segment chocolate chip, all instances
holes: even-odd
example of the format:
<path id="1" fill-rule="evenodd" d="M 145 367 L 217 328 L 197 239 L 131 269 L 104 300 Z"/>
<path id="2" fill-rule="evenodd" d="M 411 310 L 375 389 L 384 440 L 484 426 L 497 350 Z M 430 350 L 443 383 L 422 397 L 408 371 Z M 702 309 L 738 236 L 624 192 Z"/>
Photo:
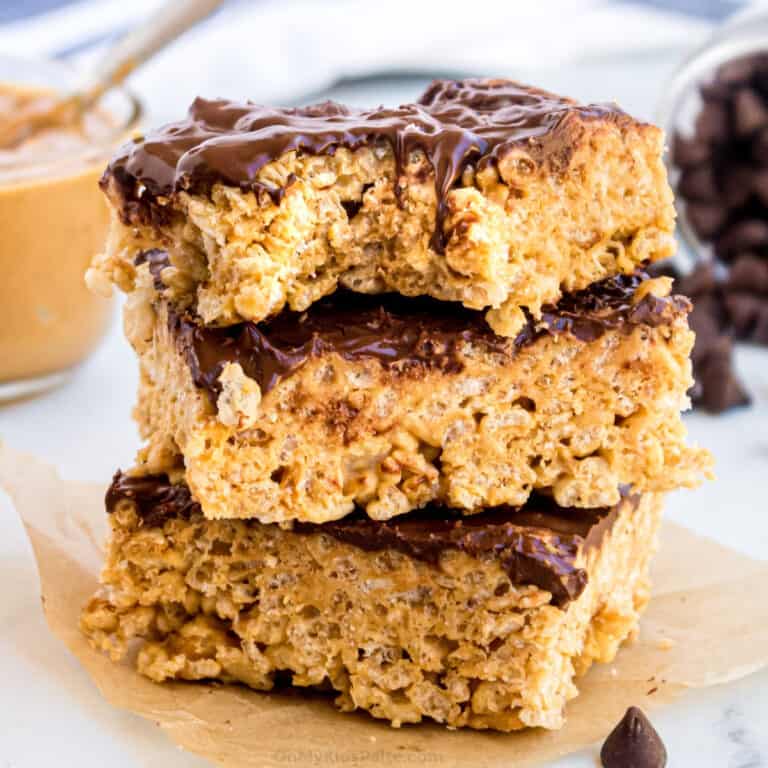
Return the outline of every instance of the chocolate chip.
<path id="1" fill-rule="evenodd" d="M 753 90 L 749 88 L 742 88 L 735 94 L 733 102 L 734 125 L 736 134 L 742 137 L 747 137 L 768 125 L 768 111 L 761 97 Z"/>
<path id="2" fill-rule="evenodd" d="M 768 245 L 768 222 L 756 219 L 752 219 L 739 222 L 727 228 L 717 241 L 716 248 L 718 255 L 722 257 L 727 257 L 737 252 L 741 252 Z"/>
<path id="3" fill-rule="evenodd" d="M 722 197 L 728 207 L 733 208 L 743 206 L 751 195 L 753 190 L 753 183 L 754 175 L 751 169 L 746 166 L 734 165 L 728 167 L 723 174 L 722 187 Z"/>
<path id="4" fill-rule="evenodd" d="M 764 128 L 757 134 L 753 140 L 751 148 L 751 155 L 754 161 L 759 165 L 763 167 L 768 167 L 768 128 Z"/>
<path id="5" fill-rule="evenodd" d="M 709 160 L 711 154 L 709 146 L 706 141 L 700 141 L 694 138 L 690 139 L 677 134 L 673 139 L 672 154 L 673 163 L 682 168 L 688 168 L 699 165 Z"/>
<path id="6" fill-rule="evenodd" d="M 694 308 L 689 317 L 689 325 L 696 335 L 696 343 L 692 355 L 695 360 L 703 359 L 707 346 L 711 346 L 715 339 L 722 335 L 727 321 L 726 311 L 720 296 L 710 295 L 705 295 L 694 299 Z"/>
<path id="7" fill-rule="evenodd" d="M 727 106 L 719 102 L 710 101 L 705 103 L 703 109 L 696 119 L 695 124 L 695 130 L 697 138 L 707 142 L 721 142 L 727 140 L 730 132 L 730 124 Z"/>
<path id="8" fill-rule="evenodd" d="M 733 321 L 726 305 L 726 297 L 729 291 L 733 291 L 734 272 L 726 283 L 720 281 L 715 267 L 708 263 L 700 263 L 692 272 L 683 276 L 668 264 L 654 265 L 651 270 L 654 275 L 665 275 L 674 277 L 674 290 L 692 298 L 693 309 L 689 316 L 689 323 L 696 336 L 692 357 L 695 384 L 689 393 L 694 406 L 716 413 L 735 407 L 749 404 L 750 398 L 734 371 L 732 340 L 728 334 L 733 328 Z M 734 265 L 735 277 L 739 280 L 754 280 L 758 285 L 762 285 L 762 268 L 757 276 L 750 261 L 756 258 L 748 255 L 741 255 Z M 751 331 L 764 327 L 750 316 L 744 319 Z M 768 269 L 768 262 L 757 260 L 759 266 Z"/>
<path id="9" fill-rule="evenodd" d="M 695 364 L 696 386 L 691 394 L 694 404 L 712 413 L 720 413 L 731 408 L 750 404 L 750 398 L 733 372 L 733 359 L 732 340 L 727 336 L 719 336 L 707 347 L 704 355 Z"/>
<path id="10" fill-rule="evenodd" d="M 726 286 L 726 291 L 748 291 L 763 294 L 768 298 L 768 261 L 762 259 L 753 254 L 745 253 L 735 259 L 728 275 Z"/>
<path id="11" fill-rule="evenodd" d="M 717 82 L 724 85 L 731 86 L 743 84 L 748 82 L 756 71 L 757 62 L 755 58 L 751 56 L 747 56 L 732 60 L 720 66 L 717 71 L 716 78 Z"/>
<path id="12" fill-rule="evenodd" d="M 755 174 L 752 179 L 751 186 L 754 193 L 764 205 L 768 206 L 768 171 L 763 171 Z"/>
<path id="13" fill-rule="evenodd" d="M 725 83 L 714 81 L 709 83 L 705 83 L 700 86 L 700 93 L 704 101 L 708 101 L 729 100 L 733 89 L 732 85 Z"/>
<path id="14" fill-rule="evenodd" d="M 681 193 L 688 199 L 709 202 L 717 201 L 719 197 L 718 187 L 715 180 L 712 168 L 705 165 L 683 171 L 678 185 Z"/>
<path id="15" fill-rule="evenodd" d="M 751 251 L 768 260 L 768 52 L 738 58 L 723 65 L 711 82 L 702 87 L 703 101 L 692 136 L 676 136 L 673 141 L 672 160 L 681 171 L 677 179 L 677 192 L 687 204 L 682 212 L 700 240 L 712 246 L 717 257 L 728 262 L 742 252 Z"/>
<path id="16" fill-rule="evenodd" d="M 691 202 L 686 207 L 686 215 L 696 234 L 701 238 L 705 240 L 711 239 L 715 235 L 719 233 L 727 217 L 727 212 L 724 207 L 716 203 L 695 203 Z"/>
<path id="17" fill-rule="evenodd" d="M 761 344 L 768 344 L 768 297 L 739 291 L 726 293 L 725 304 L 735 334 L 738 338 Z"/>
<path id="18" fill-rule="evenodd" d="M 675 280 L 674 286 L 675 290 L 687 296 L 695 298 L 712 294 L 716 291 L 718 284 L 715 268 L 711 263 L 701 263 L 691 272 L 683 276 L 676 272 L 670 274 Z"/>
<path id="19" fill-rule="evenodd" d="M 603 768 L 664 768 L 667 763 L 667 752 L 662 740 L 643 712 L 638 707 L 630 707 L 622 719 L 607 738 L 601 750 L 600 756 Z"/>

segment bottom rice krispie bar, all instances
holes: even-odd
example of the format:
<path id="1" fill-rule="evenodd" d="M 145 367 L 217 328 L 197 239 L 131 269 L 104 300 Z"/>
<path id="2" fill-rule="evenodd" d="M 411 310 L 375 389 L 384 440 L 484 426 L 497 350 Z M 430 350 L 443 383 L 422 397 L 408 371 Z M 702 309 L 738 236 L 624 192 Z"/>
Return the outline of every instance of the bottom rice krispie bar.
<path id="1" fill-rule="evenodd" d="M 662 495 L 625 493 L 615 507 L 596 509 L 560 509 L 548 497 L 534 496 L 522 509 L 498 508 L 467 518 L 434 507 L 389 521 L 374 521 L 360 512 L 328 524 L 298 524 L 291 530 L 247 520 L 206 520 L 185 484 L 172 484 L 166 476 L 116 476 L 107 496 L 112 532 L 101 591 L 84 609 L 80 626 L 94 645 L 119 660 L 133 638 L 143 638 L 137 659 L 138 671 L 158 682 L 170 679 L 235 681 L 266 691 L 287 675 L 294 685 L 336 689 L 338 706 L 345 711 L 362 709 L 397 726 L 430 718 L 446 725 L 509 731 L 529 726 L 562 727 L 566 702 L 578 693 L 573 681 L 596 661 L 609 663 L 634 630 L 649 596 L 648 564 L 655 545 Z"/>

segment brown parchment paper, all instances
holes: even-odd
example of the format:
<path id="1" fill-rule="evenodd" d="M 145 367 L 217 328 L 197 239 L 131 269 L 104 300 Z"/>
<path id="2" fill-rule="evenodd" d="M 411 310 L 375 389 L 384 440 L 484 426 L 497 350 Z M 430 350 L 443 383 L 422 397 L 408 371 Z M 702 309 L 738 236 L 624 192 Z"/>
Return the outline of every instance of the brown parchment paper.
<path id="1" fill-rule="evenodd" d="M 538 765 L 603 739 L 628 706 L 635 704 L 647 709 L 668 702 L 688 689 L 712 685 L 740 678 L 768 664 L 768 602 L 755 585 L 768 583 L 768 563 L 751 560 L 669 522 L 663 527 L 661 549 L 654 567 L 655 595 L 643 619 L 640 640 L 622 650 L 614 664 L 597 666 L 580 682 L 580 696 L 569 704 L 567 726 L 559 732 L 531 731 L 508 735 L 484 732 L 450 731 L 435 725 L 411 726 L 396 730 L 363 714 L 344 715 L 335 710 L 330 699 L 291 693 L 263 694 L 242 687 L 193 684 L 155 684 L 139 676 L 129 664 L 115 664 L 89 647 L 77 630 L 78 611 L 96 587 L 106 525 L 102 487 L 63 482 L 50 467 L 0 444 L 0 485 L 9 493 L 30 537 L 38 565 L 44 609 L 49 626 L 79 660 L 108 702 L 158 723 L 175 743 L 220 765 L 271 768 L 282 766 L 342 765 L 346 766 L 433 765 L 448 768 L 521 768 Z"/>

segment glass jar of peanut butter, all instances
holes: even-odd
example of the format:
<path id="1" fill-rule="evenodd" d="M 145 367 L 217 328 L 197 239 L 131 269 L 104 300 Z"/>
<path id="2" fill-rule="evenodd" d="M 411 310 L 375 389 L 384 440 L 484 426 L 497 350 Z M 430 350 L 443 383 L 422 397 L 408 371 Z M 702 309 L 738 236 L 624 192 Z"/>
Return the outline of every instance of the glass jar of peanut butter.
<path id="1" fill-rule="evenodd" d="M 116 89 L 105 96 L 98 107 L 77 119 L 76 124 L 35 125 L 35 129 L 0 147 L 0 401 L 26 396 L 58 384 L 92 351 L 105 332 L 113 316 L 111 302 L 86 290 L 84 273 L 93 256 L 104 246 L 108 223 L 107 208 L 97 181 L 112 151 L 134 131 L 140 116 L 140 104 L 126 90 Z M 26 110 L 76 86 L 73 73 L 60 64 L 22 61 L 0 56 L 0 122 L 27 114 Z"/>

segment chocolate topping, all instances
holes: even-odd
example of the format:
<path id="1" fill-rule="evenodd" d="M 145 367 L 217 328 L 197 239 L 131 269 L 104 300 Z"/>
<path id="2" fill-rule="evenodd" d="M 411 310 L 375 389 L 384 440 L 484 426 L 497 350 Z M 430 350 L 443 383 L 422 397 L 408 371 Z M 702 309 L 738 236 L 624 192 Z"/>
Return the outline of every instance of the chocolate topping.
<path id="1" fill-rule="evenodd" d="M 460 81 L 435 80 L 416 104 L 360 111 L 330 101 L 302 108 L 275 108 L 223 100 L 195 99 L 186 119 L 151 132 L 142 140 L 122 147 L 109 166 L 104 178 L 113 177 L 120 186 L 126 203 L 144 201 L 185 189 L 204 191 L 215 181 L 267 193 L 278 204 L 284 190 L 256 180 L 261 168 L 289 151 L 332 155 L 339 146 L 352 150 L 386 140 L 394 151 L 397 176 L 401 174 L 413 150 L 423 150 L 434 170 L 438 207 L 433 247 L 443 248 L 445 197 L 467 165 L 494 163 L 517 145 L 545 156 L 564 151 L 560 127 L 567 115 L 576 114 L 583 119 L 630 119 L 615 106 L 585 105 L 507 80 L 469 79 Z"/>
<path id="2" fill-rule="evenodd" d="M 577 566 L 578 554 L 598 545 L 617 517 L 619 506 L 595 509 L 559 508 L 550 497 L 534 494 L 523 507 L 499 507 L 474 515 L 464 516 L 434 505 L 388 521 L 375 521 L 359 510 L 340 520 L 320 524 L 294 523 L 294 532 L 301 534 L 324 534 L 368 551 L 397 550 L 415 559 L 437 564 L 442 552 L 447 549 L 460 550 L 477 559 L 487 553 L 496 553 L 514 585 L 533 584 L 552 593 L 552 603 L 561 607 L 580 596 L 587 583 L 587 572 Z M 173 518 L 187 519 L 203 514 L 185 484 L 172 485 L 166 475 L 130 476 L 117 472 L 106 495 L 106 509 L 111 514 L 121 501 L 131 501 L 144 526 L 159 526 Z M 638 504 L 639 494 L 627 497 L 631 503 Z"/>
<path id="3" fill-rule="evenodd" d="M 657 326 L 670 323 L 678 313 L 688 311 L 690 303 L 682 297 L 659 298 L 649 294 L 633 305 L 634 293 L 646 275 L 640 271 L 632 275 L 615 276 L 594 284 L 582 291 L 566 294 L 557 305 L 544 307 L 540 321 L 529 316 L 525 325 L 515 338 L 498 337 L 487 325 L 481 312 L 467 309 L 458 304 L 425 298 L 407 298 L 393 294 L 371 296 L 339 291 L 319 301 L 303 313 L 287 311 L 264 323 L 246 322 L 226 327 L 205 326 L 193 317 L 170 314 L 169 323 L 190 368 L 196 386 L 208 391 L 214 401 L 220 391 L 219 377 L 226 363 L 239 363 L 246 374 L 257 382 L 265 394 L 283 378 L 294 372 L 310 358 L 333 351 L 348 360 L 375 359 L 382 365 L 402 372 L 417 366 L 458 373 L 464 366 L 463 348 L 470 343 L 498 355 L 512 356 L 520 348 L 547 334 L 570 334 L 583 341 L 593 341 L 610 329 L 630 329 L 637 325 Z"/>
<path id="4" fill-rule="evenodd" d="M 667 761 L 667 754 L 665 746 L 651 723 L 642 711 L 636 707 L 629 707 L 623 718 L 607 738 L 600 753 L 601 761 L 604 768 L 665 768 Z"/>
<path id="5" fill-rule="evenodd" d="M 162 280 L 161 275 L 162 270 L 170 265 L 170 263 L 167 251 L 159 249 L 151 249 L 140 252 L 135 258 L 134 263 L 137 267 L 148 262 L 148 269 L 153 278 L 155 290 L 159 292 L 164 290 L 165 286 Z"/>
<path id="6" fill-rule="evenodd" d="M 108 513 L 113 513 L 120 502 L 127 501 L 133 502 L 137 513 L 145 525 L 153 527 L 162 525 L 166 520 L 174 518 L 189 519 L 192 515 L 201 513 L 199 505 L 192 497 L 186 484 L 172 484 L 166 475 L 128 475 L 118 470 L 115 474 L 105 496 L 105 506 Z"/>

